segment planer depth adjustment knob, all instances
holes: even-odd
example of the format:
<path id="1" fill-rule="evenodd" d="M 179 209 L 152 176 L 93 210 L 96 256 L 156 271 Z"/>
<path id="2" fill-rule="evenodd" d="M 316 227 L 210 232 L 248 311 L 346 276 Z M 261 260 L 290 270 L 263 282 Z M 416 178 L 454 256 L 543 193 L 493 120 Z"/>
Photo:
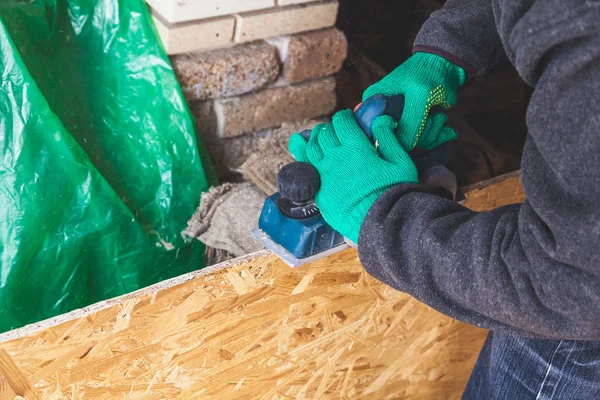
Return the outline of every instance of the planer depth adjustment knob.
<path id="1" fill-rule="evenodd" d="M 311 165 L 307 163 L 294 162 L 283 167 L 279 172 L 277 176 L 277 185 L 280 196 L 278 200 L 278 206 L 281 212 L 288 217 L 299 220 L 313 217 L 321 215 L 314 199 L 320 187 L 320 179 L 318 171 Z"/>

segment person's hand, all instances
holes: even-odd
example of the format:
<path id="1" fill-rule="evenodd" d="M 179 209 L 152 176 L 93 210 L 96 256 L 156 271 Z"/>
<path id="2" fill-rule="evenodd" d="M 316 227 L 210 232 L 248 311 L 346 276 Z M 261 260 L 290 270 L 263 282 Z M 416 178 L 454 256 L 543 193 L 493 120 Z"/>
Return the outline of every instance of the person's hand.
<path id="1" fill-rule="evenodd" d="M 332 124 L 320 124 L 313 129 L 308 143 L 299 133 L 292 135 L 289 142 L 289 150 L 297 161 L 310 163 L 318 170 L 321 180 L 321 187 L 316 197 L 316 201 L 324 218 L 332 227 L 354 243 L 358 243 L 360 228 L 369 210 L 379 196 L 395 185 L 402 183 L 418 183 L 418 172 L 410 157 L 397 140 L 394 132 L 397 124 L 388 116 L 378 117 L 373 124 L 373 133 L 375 144 L 371 143 L 356 121 L 352 110 L 343 110 L 334 115 Z"/>
<path id="2" fill-rule="evenodd" d="M 444 113 L 436 113 L 430 115 L 431 107 L 438 106 L 446 109 L 456 104 L 458 87 L 466 81 L 466 72 L 460 67 L 438 55 L 422 52 L 417 52 L 392 72 L 379 82 L 367 88 L 363 95 L 363 101 L 377 94 L 388 96 L 405 95 L 405 108 L 396 132 L 398 139 L 405 149 L 410 152 L 416 147 L 428 150 L 432 149 L 445 142 L 457 138 L 454 130 L 446 125 L 447 117 Z"/>

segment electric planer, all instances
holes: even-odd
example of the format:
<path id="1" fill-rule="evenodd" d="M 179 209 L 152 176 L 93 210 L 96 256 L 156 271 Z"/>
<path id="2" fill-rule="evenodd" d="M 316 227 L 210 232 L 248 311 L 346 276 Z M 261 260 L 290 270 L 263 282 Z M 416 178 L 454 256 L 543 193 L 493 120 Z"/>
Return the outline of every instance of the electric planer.
<path id="1" fill-rule="evenodd" d="M 258 227 L 252 231 L 252 235 L 271 251 L 290 266 L 295 268 L 346 249 L 350 246 L 357 247 L 327 224 L 322 216 L 314 199 L 320 187 L 320 179 L 318 171 L 311 164 L 295 162 L 283 167 L 277 175 L 278 192 L 267 198 L 259 218 Z M 410 154 L 419 172 L 419 181 L 432 193 L 456 201 L 458 193 L 456 179 L 453 173 L 445 166 L 451 150 L 451 143 L 445 143 L 430 151 L 415 149 Z M 367 136 L 373 141 L 372 126 L 374 120 L 379 116 L 388 115 L 398 122 L 401 118 L 405 100 L 404 96 L 387 97 L 382 95 L 375 95 L 357 106 L 354 111 L 355 118 Z M 307 141 L 310 137 L 311 131 L 307 130 L 300 133 Z"/>

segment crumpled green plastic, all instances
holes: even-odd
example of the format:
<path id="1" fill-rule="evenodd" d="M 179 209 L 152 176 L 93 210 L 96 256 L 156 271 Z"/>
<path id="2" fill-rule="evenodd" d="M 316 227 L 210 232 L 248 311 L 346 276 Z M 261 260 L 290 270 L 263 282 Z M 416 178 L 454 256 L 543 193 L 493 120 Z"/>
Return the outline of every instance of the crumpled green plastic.
<path id="1" fill-rule="evenodd" d="M 162 280 L 205 267 L 204 244 L 181 235 L 198 204 L 201 193 L 216 181 L 204 146 L 196 142 L 193 121 L 167 56 L 158 39 L 146 5 L 142 0 L 2 0 L 0 7 L 0 333 L 9 330 L 136 290 Z"/>

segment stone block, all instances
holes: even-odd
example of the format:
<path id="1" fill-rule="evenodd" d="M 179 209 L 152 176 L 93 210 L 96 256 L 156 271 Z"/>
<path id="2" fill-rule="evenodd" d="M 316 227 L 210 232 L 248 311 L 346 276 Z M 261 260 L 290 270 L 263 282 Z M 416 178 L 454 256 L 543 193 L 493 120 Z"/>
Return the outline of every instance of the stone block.
<path id="1" fill-rule="evenodd" d="M 210 51 L 177 55 L 171 58 L 174 70 L 183 89 L 186 98 L 204 100 L 214 98 L 236 96 L 260 90 L 276 80 L 280 73 L 280 65 L 276 48 L 262 41 L 258 41 L 229 48 Z"/>
<path id="2" fill-rule="evenodd" d="M 303 33 L 291 36 L 288 46 L 284 70 L 284 78 L 290 83 L 296 83 L 311 79 L 320 78 L 332 75 L 338 72 L 347 56 L 347 41 L 343 32 L 335 28 L 330 29 Z"/>
<path id="3" fill-rule="evenodd" d="M 216 135 L 218 121 L 214 106 L 214 101 L 210 100 L 208 101 L 196 101 L 190 103 L 190 108 L 195 120 L 196 130 L 200 140 L 202 141 L 212 160 L 216 170 L 218 178 L 222 181 L 234 181 L 241 177 L 241 173 L 236 171 L 258 147 L 260 140 L 271 135 L 273 131 L 267 130 L 262 132 L 246 134 L 231 138 L 223 138 Z"/>
<path id="4" fill-rule="evenodd" d="M 235 42 L 244 42 L 314 30 L 330 27 L 334 25 L 337 17 L 338 5 L 337 1 L 320 2 L 296 5 L 275 8 L 254 12 L 238 14 L 234 15 L 237 19 L 235 37 Z"/>
<path id="5" fill-rule="evenodd" d="M 232 44 L 235 25 L 235 19 L 231 16 L 220 18 L 199 21 L 191 23 L 175 24 L 171 24 L 163 20 L 158 16 L 153 14 L 153 19 L 162 42 L 168 54 L 177 54 L 181 53 L 226 46 Z"/>
<path id="6" fill-rule="evenodd" d="M 284 122 L 292 122 L 310 119 L 329 114 L 334 111 L 336 104 L 335 81 L 332 77 L 296 85 L 290 85 L 272 88 L 240 97 L 225 99 L 219 99 L 203 104 L 192 106 L 199 119 L 205 119 L 198 122 L 205 135 L 222 138 L 238 136 L 245 133 L 258 132 L 273 127 L 279 126 Z"/>

